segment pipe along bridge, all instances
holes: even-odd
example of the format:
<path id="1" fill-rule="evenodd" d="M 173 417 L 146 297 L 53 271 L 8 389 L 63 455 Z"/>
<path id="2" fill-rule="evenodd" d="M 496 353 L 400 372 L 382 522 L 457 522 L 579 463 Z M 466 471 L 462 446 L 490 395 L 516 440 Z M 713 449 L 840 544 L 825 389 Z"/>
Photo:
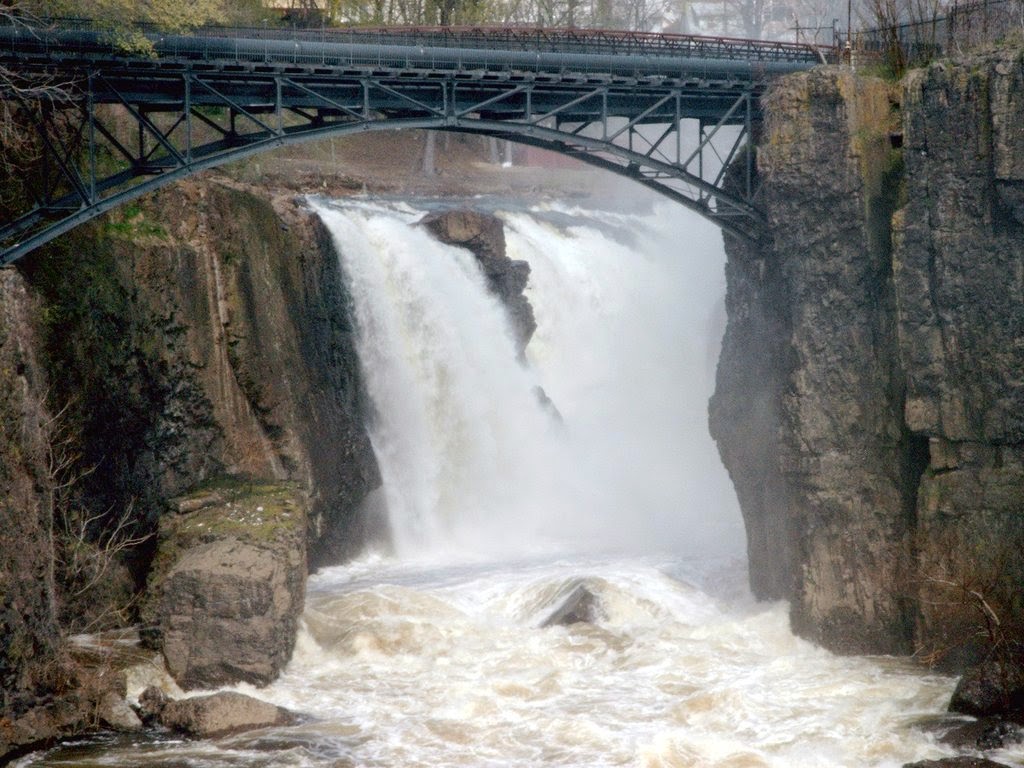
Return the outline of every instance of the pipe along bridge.
<path id="1" fill-rule="evenodd" d="M 823 51 L 807 45 L 691 36 L 579 30 L 422 28 L 291 30 L 203 28 L 189 35 L 171 35 L 141 28 L 156 55 L 126 55 L 107 32 L 84 21 L 58 21 L 34 27 L 8 22 L 0 28 L 0 97 L 19 126 L 26 126 L 26 161 L 16 173 L 18 210 L 0 210 L 0 267 L 85 221 L 156 188 L 208 168 L 286 144 L 366 130 L 435 129 L 482 134 L 553 150 L 632 179 L 703 215 L 734 236 L 756 239 L 761 216 L 754 201 L 753 157 L 744 149 L 761 117 L 760 98 L 770 77 L 809 68 L 824 61 Z"/>

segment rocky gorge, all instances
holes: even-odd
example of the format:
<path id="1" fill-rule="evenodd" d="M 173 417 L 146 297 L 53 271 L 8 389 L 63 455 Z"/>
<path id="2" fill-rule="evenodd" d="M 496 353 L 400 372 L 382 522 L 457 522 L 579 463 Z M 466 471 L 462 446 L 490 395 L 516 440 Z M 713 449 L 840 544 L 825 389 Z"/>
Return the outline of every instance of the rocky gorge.
<path id="1" fill-rule="evenodd" d="M 81 229 L 0 275 L 0 758 L 52 738 L 89 729 L 135 727 L 123 714 L 124 682 L 117 670 L 79 662 L 67 635 L 139 622 L 143 644 L 159 653 L 184 689 L 271 681 L 290 657 L 307 573 L 348 556 L 373 535 L 379 471 L 363 425 L 366 413 L 345 287 L 329 237 L 291 189 L 266 190 L 250 180 L 222 177 L 182 182 Z M 1020 53 L 1000 52 L 916 71 L 898 85 L 831 68 L 786 77 L 770 93 L 756 159 L 770 231 L 758 246 L 727 240 L 728 322 L 709 421 L 745 513 L 752 588 L 759 598 L 789 600 L 794 631 L 838 653 L 912 654 L 951 671 L 988 659 L 972 685 L 1003 710 L 1020 706 L 1006 683 L 1017 678 L 1024 569 L 1024 383 L 1021 187 L 1024 183 Z M 528 273 L 505 256 L 498 219 L 458 211 L 425 223 L 441 239 L 471 248 L 515 320 L 521 351 L 536 324 L 522 294 Z M 222 706 L 227 730 L 238 726 L 240 701 L 199 702 L 189 716 L 156 701 L 150 715 L 191 733 L 219 733 L 218 725 L 194 725 Z M 294 714 L 255 711 L 253 723 L 284 722 Z"/>
<path id="2" fill-rule="evenodd" d="M 364 425 L 364 406 L 345 292 L 336 254 L 319 220 L 294 190 L 264 190 L 226 177 L 184 183 L 80 230 L 13 269 L 3 270 L 2 325 L 4 435 L 0 452 L 2 632 L 3 707 L 0 716 L 0 759 L 64 735 L 101 728 L 134 729 L 142 724 L 124 705 L 124 662 L 81 653 L 66 638 L 76 632 L 96 632 L 138 620 L 142 648 L 153 648 L 183 691 L 243 683 L 264 685 L 274 680 L 292 654 L 309 571 L 344 559 L 383 531 L 373 527 L 379 473 Z M 535 325 L 523 295 L 529 267 L 506 257 L 500 221 L 489 215 L 457 211 L 433 216 L 429 225 L 441 238 L 464 238 L 493 276 L 495 293 L 519 309 L 523 347 Z M 199 707 L 140 707 L 139 714 L 173 729 L 206 735 L 283 720 L 252 701 L 214 699 Z"/>

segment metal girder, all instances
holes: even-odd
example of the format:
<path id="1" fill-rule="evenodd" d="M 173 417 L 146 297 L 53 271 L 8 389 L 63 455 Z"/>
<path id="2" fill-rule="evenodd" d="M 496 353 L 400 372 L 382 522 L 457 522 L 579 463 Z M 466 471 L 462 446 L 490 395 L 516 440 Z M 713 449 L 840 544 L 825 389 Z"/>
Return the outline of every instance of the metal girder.
<path id="1" fill-rule="evenodd" d="M 734 181 L 739 158 L 760 115 L 758 101 L 763 82 L 725 77 L 604 76 L 599 73 L 554 72 L 515 75 L 506 71 L 311 67 L 207 67 L 188 62 L 145 62 L 135 67 L 121 59 L 115 67 L 106 62 L 77 63 L 66 73 L 80 93 L 72 104 L 20 101 L 25 123 L 34 126 L 41 164 L 32 173 L 43 181 L 37 189 L 26 186 L 27 209 L 0 222 L 0 265 L 7 264 L 77 225 L 160 186 L 223 163 L 282 145 L 358 131 L 404 128 L 425 128 L 485 134 L 560 152 L 634 180 L 700 213 L 734 235 L 757 239 L 762 218 L 754 202 L 755 190 L 751 152 L 741 170 L 742 183 Z"/>

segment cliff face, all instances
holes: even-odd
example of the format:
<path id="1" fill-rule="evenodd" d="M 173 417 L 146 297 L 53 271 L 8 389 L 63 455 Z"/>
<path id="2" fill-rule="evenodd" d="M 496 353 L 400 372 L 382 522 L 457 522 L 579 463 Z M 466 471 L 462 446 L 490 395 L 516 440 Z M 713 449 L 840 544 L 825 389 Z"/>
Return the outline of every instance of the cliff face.
<path id="1" fill-rule="evenodd" d="M 919 583 L 918 638 L 923 651 L 940 654 L 951 650 L 951 661 L 977 655 L 978 629 L 986 623 L 982 596 L 1009 637 L 1018 634 L 1024 617 L 1024 423 L 1024 185 L 1024 65 L 1019 51 L 1009 51 L 955 64 L 937 64 L 908 78 L 905 93 L 905 137 L 907 206 L 896 216 L 895 283 L 899 317 L 899 348 L 906 367 L 906 425 L 929 440 L 931 460 L 922 480 L 917 509 L 917 550 Z"/>
<path id="2" fill-rule="evenodd" d="M 6 751 L 5 745 L 27 742 L 25 716 L 36 704 L 36 694 L 60 688 L 68 677 L 67 660 L 61 652 L 53 587 L 53 550 L 50 534 L 50 511 L 47 503 L 50 487 L 46 446 L 49 417 L 42 404 L 47 380 L 35 354 L 36 338 L 33 318 L 36 307 L 19 275 L 11 270 L 0 270 L 0 697 L 0 759 Z"/>
<path id="3" fill-rule="evenodd" d="M 29 280 L 43 297 L 47 357 L 62 373 L 55 383 L 57 398 L 72 405 L 71 419 L 80 425 L 83 463 L 93 468 L 83 492 L 114 505 L 133 499 L 139 516 L 151 522 L 162 513 L 163 502 L 216 475 L 226 473 L 300 482 L 312 495 L 309 543 L 313 567 L 341 559 L 353 538 L 354 510 L 379 479 L 373 453 L 359 421 L 360 392 L 345 296 L 336 257 L 319 221 L 285 196 L 276 199 L 240 186 L 215 182 L 187 182 L 158 193 L 32 257 L 23 267 Z"/>
<path id="4" fill-rule="evenodd" d="M 756 159 L 773 242 L 759 246 L 728 242 L 728 323 L 710 416 L 712 431 L 736 486 L 748 528 L 752 586 L 762 598 L 788 598 L 794 630 L 840 652 L 930 653 L 956 664 L 967 658 L 957 648 L 983 624 L 967 585 L 985 585 L 985 594 L 996 601 L 999 583 L 1020 582 L 1022 488 L 1020 436 L 1024 324 L 1020 221 L 1015 212 L 1024 169 L 1017 59 L 994 59 L 985 65 L 937 66 L 908 78 L 904 91 L 833 68 L 794 76 L 776 84 Z M 889 134 L 903 129 L 904 148 L 894 149 Z M 999 604 L 1006 617 L 1022 615 L 1019 605 Z M 978 565 L 997 562 L 998 577 Z"/>
<path id="5" fill-rule="evenodd" d="M 228 181 L 187 181 L 69 234 L 0 276 L 0 672 L 0 758 L 15 746 L 95 723 L 61 637 L 69 632 L 101 628 L 129 619 L 128 602 L 145 580 L 159 520 L 168 514 L 167 500 L 224 475 L 288 482 L 303 499 L 300 527 L 306 530 L 287 555 L 283 582 L 294 595 L 280 626 L 292 626 L 301 608 L 305 569 L 342 560 L 361 544 L 359 506 L 380 481 L 375 459 L 361 423 L 359 379 L 345 292 L 336 255 L 318 220 L 286 195 L 275 196 Z"/>

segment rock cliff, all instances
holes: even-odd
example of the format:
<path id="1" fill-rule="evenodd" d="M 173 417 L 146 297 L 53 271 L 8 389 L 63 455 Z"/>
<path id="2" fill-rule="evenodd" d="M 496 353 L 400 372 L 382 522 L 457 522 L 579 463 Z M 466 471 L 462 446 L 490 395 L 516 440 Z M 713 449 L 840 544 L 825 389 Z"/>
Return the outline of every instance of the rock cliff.
<path id="1" fill-rule="evenodd" d="M 360 423 L 360 393 L 345 294 L 334 250 L 318 219 L 286 195 L 274 196 L 224 181 L 189 181 L 162 191 L 58 242 L 19 265 L 42 298 L 47 359 L 61 374 L 55 381 L 55 399 L 72 404 L 69 417 L 80 425 L 83 463 L 95 470 L 84 480 L 86 494 L 112 504 L 133 498 L 140 516 L 154 523 L 168 500 L 219 473 L 298 481 L 311 492 L 310 559 L 313 567 L 343 558 L 345 542 L 354 540 L 355 508 L 379 480 L 375 459 Z"/>
<path id="2" fill-rule="evenodd" d="M 1024 152 L 1024 67 L 1021 50 L 998 52 L 961 62 L 936 64 L 907 78 L 905 90 L 906 205 L 896 217 L 894 266 L 900 352 L 906 369 L 905 421 L 909 428 L 929 440 L 930 462 L 922 480 L 917 506 L 918 640 L 924 652 L 948 656 L 951 662 L 974 657 L 991 642 L 986 626 L 1004 640 L 1020 639 L 1024 612 L 1024 380 Z"/>
<path id="3" fill-rule="evenodd" d="M 201 541 L 224 569 L 257 563 L 268 582 L 246 586 L 227 572 L 219 583 L 246 595 L 242 603 L 261 617 L 266 633 L 250 638 L 228 671 L 178 671 L 186 685 L 205 675 L 219 684 L 241 679 L 263 684 L 273 677 L 291 652 L 307 569 L 342 560 L 361 543 L 359 506 L 380 481 L 375 459 L 362 426 L 360 386 L 343 282 L 330 240 L 315 217 L 288 193 L 276 195 L 224 179 L 183 182 L 83 227 L 0 274 L 0 580 L 2 588 L 0 659 L 0 757 L 21 744 L 87 726 L 91 695 L 67 657 L 62 637 L 72 631 L 95 630 L 130 620 L 136 593 L 145 580 L 169 499 L 223 476 L 286 483 L 297 492 L 294 514 L 273 543 L 240 535 Z M 232 622 L 232 616 L 196 616 L 183 609 L 184 587 L 162 614 L 159 641 L 173 647 L 185 622 Z M 189 582 L 189 566 L 203 554 L 184 548 L 167 578 Z M 249 534 L 267 533 L 262 517 Z"/>
<path id="4" fill-rule="evenodd" d="M 1023 616 L 1019 587 L 1024 569 L 1024 464 L 1020 453 L 1024 348 L 1024 243 L 1018 197 L 1024 185 L 1024 105 L 1017 95 L 1023 67 L 1018 54 L 939 64 L 912 74 L 899 87 L 831 68 L 788 77 L 774 86 L 756 155 L 770 232 L 759 246 L 727 241 L 728 324 L 710 414 L 711 429 L 736 486 L 748 531 L 752 587 L 761 598 L 789 598 L 794 630 L 840 652 L 918 653 L 956 668 L 983 651 L 975 639 L 996 613 L 1004 630 Z"/>

